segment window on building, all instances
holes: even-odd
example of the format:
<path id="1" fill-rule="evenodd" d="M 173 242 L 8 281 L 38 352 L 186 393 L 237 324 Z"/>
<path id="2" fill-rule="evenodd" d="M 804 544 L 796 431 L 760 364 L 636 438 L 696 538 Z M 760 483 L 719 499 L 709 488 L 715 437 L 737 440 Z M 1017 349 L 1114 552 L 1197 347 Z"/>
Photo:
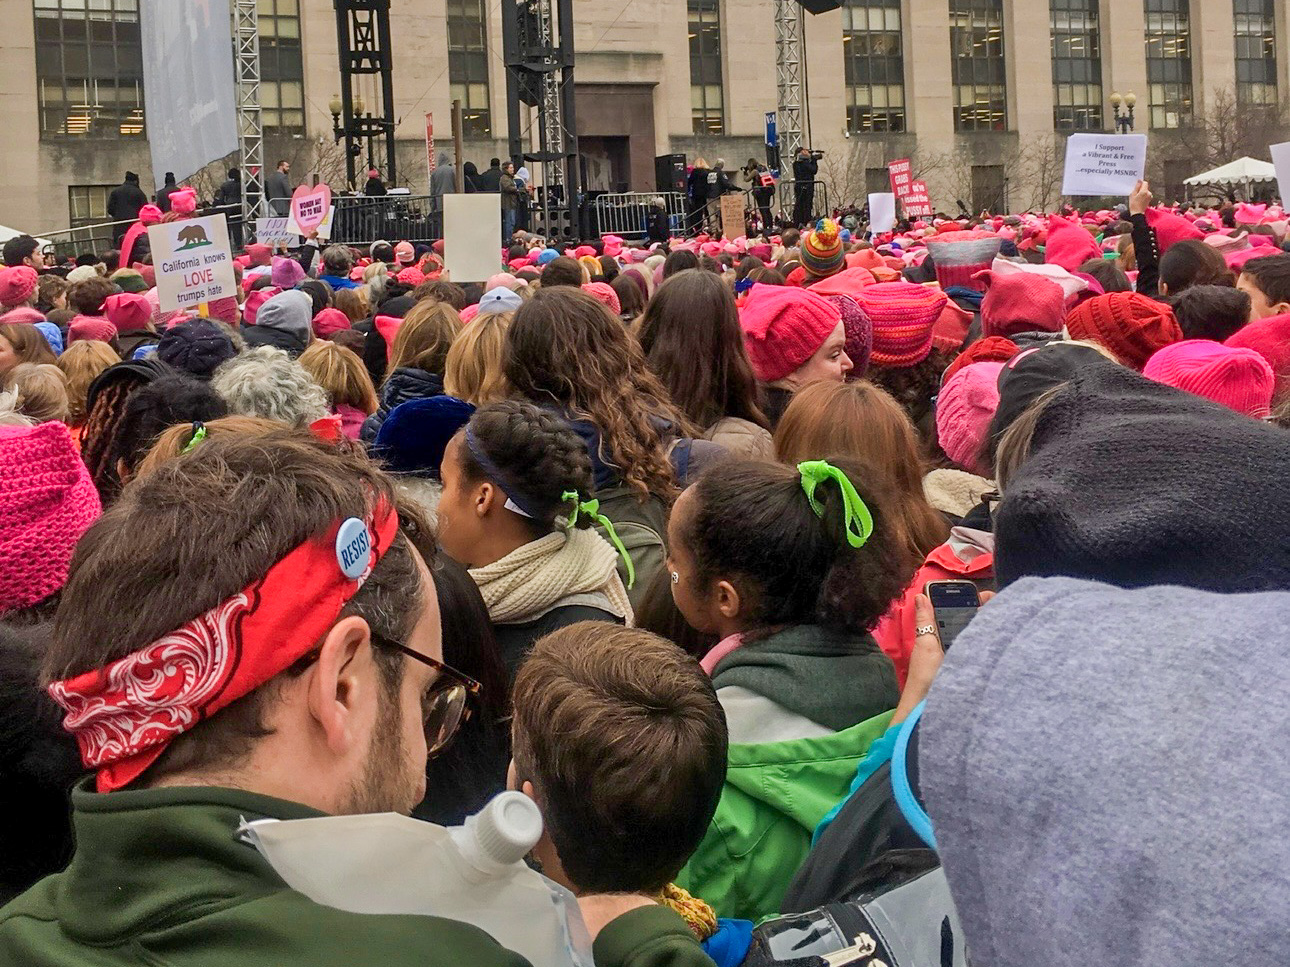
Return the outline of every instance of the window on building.
<path id="1" fill-rule="evenodd" d="M 697 134 L 722 135 L 725 131 L 722 73 L 722 60 L 719 0 L 687 0 L 693 133 Z"/>
<path id="2" fill-rule="evenodd" d="M 1274 0 L 1234 0 L 1235 28 L 1235 41 L 1236 93 L 1238 104 L 1274 106 L 1277 102 L 1277 60 Z"/>
<path id="3" fill-rule="evenodd" d="M 111 185 L 69 185 L 68 190 L 68 198 L 70 221 L 70 227 L 77 228 L 109 221 L 106 209 L 108 196 L 115 186 Z"/>
<path id="4" fill-rule="evenodd" d="M 845 76 L 848 94 L 847 119 L 849 130 L 856 133 L 904 131 L 906 126 L 904 96 L 902 40 L 900 0 L 846 0 L 842 9 Z"/>
<path id="5" fill-rule="evenodd" d="M 305 125 L 303 97 L 303 71 L 299 0 L 257 0 L 260 41 L 261 71 L 260 95 L 263 127 L 285 133 L 303 133 Z"/>
<path id="6" fill-rule="evenodd" d="M 448 62 L 451 98 L 460 101 L 462 113 L 462 132 L 465 137 L 488 137 L 492 135 L 489 99 L 488 56 L 484 5 L 483 0 L 447 0 L 448 44 Z"/>
<path id="7" fill-rule="evenodd" d="M 46 138 L 69 137 L 115 138 L 144 136 L 143 81 L 138 0 L 34 0 L 36 73 L 41 136 Z"/>
<path id="8" fill-rule="evenodd" d="M 1099 0 L 1050 0 L 1052 69 L 1054 90 L 1054 125 L 1058 131 L 1099 131 L 1103 129 L 1103 100 L 1099 21 Z"/>
<path id="9" fill-rule="evenodd" d="M 1149 93 L 1148 104 L 1150 128 L 1179 128 L 1190 121 L 1193 102 L 1189 0 L 1145 0 L 1146 28 L 1146 53 Z"/>
<path id="10" fill-rule="evenodd" d="M 951 46 L 955 95 L 954 116 L 957 131 L 1007 130 L 1006 83 L 1002 0 L 950 0 Z"/>
<path id="11" fill-rule="evenodd" d="M 1008 211 L 1007 202 L 1007 181 L 1003 165 L 972 165 L 971 170 L 972 202 L 974 214 L 983 211 L 998 213 Z"/>

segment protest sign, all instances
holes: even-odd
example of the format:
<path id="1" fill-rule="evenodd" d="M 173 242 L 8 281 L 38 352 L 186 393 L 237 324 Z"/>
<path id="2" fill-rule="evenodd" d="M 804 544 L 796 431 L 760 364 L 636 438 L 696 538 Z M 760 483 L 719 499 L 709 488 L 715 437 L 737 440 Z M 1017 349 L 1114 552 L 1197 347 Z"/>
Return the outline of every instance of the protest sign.
<path id="1" fill-rule="evenodd" d="M 1290 142 L 1284 142 L 1270 146 L 1271 159 L 1275 167 L 1279 193 L 1283 206 L 1290 204 Z"/>
<path id="2" fill-rule="evenodd" d="M 288 231 L 288 217 L 283 216 L 256 219 L 255 232 L 256 239 L 259 243 L 276 247 L 281 245 L 290 246 L 298 243 L 297 235 Z"/>
<path id="3" fill-rule="evenodd" d="M 894 193 L 876 193 L 868 195 L 869 211 L 869 228 L 871 233 L 877 234 L 891 231 L 895 227 L 896 215 L 896 197 Z"/>
<path id="4" fill-rule="evenodd" d="M 929 218 L 934 214 L 926 184 L 920 180 L 911 181 L 910 192 L 903 200 L 904 208 L 907 216 L 921 218 Z"/>
<path id="5" fill-rule="evenodd" d="M 1067 141 L 1064 177 L 1062 193 L 1069 196 L 1128 196 L 1144 175 L 1148 137 L 1140 135 L 1073 134 Z"/>
<path id="6" fill-rule="evenodd" d="M 332 193 L 330 187 L 323 182 L 315 186 L 301 185 L 294 191 L 291 199 L 290 214 L 299 235 L 307 236 L 320 226 L 326 219 L 331 205 Z"/>
<path id="7" fill-rule="evenodd" d="M 333 203 L 328 209 L 325 218 L 316 230 L 320 241 L 329 240 L 337 207 Z M 286 232 L 294 237 L 289 244 L 298 244 L 299 239 L 294 236 L 302 236 L 308 234 L 301 231 L 293 216 L 288 216 L 286 223 Z"/>
<path id="8" fill-rule="evenodd" d="M 445 267 L 453 282 L 483 282 L 501 270 L 501 195 L 491 193 L 443 195 L 445 233 L 444 254 Z"/>
<path id="9" fill-rule="evenodd" d="M 892 193 L 898 198 L 903 200 L 910 192 L 912 176 L 912 167 L 910 159 L 901 159 L 889 163 L 888 167 Z"/>
<path id="10" fill-rule="evenodd" d="M 743 193 L 730 193 L 722 196 L 720 200 L 720 209 L 722 228 L 722 237 L 727 240 L 732 240 L 745 234 L 744 205 L 745 199 Z"/>
<path id="11" fill-rule="evenodd" d="M 236 296 L 236 283 L 226 217 L 223 213 L 207 217 L 181 220 L 153 225 L 147 228 L 156 275 L 161 310 L 190 310 L 217 300 Z"/>

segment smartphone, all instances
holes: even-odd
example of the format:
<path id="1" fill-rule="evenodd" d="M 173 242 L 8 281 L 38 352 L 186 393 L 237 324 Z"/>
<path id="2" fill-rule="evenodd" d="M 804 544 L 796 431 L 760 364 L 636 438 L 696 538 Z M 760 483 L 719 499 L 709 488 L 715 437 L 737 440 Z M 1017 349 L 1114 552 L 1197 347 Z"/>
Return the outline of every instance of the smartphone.
<path id="1" fill-rule="evenodd" d="M 974 582 L 959 580 L 927 582 L 924 590 L 932 604 L 943 649 L 948 650 L 954 640 L 970 621 L 980 606 L 979 594 Z"/>

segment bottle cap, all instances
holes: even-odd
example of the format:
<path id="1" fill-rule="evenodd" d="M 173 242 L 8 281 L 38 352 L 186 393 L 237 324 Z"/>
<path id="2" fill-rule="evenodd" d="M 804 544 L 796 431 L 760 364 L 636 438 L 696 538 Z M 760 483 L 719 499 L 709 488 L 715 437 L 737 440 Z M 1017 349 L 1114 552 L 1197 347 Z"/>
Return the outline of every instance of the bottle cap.
<path id="1" fill-rule="evenodd" d="M 519 862 L 531 851 L 541 837 L 543 829 L 541 813 L 535 803 L 521 792 L 507 791 L 496 796 L 473 819 L 473 831 L 480 851 L 487 859 L 500 864 L 508 865 Z"/>

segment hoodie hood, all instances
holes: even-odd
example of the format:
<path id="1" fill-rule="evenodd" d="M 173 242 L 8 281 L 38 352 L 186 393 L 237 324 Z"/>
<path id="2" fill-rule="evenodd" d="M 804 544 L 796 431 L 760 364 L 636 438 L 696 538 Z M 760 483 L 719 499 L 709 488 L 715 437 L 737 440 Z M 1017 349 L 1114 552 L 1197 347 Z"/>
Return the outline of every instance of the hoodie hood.
<path id="1" fill-rule="evenodd" d="M 264 303 L 257 312 L 255 325 L 260 328 L 276 330 L 294 337 L 306 346 L 311 338 L 312 301 L 309 295 L 299 290 L 290 290 L 278 294 Z"/>
<path id="2" fill-rule="evenodd" d="M 928 698 L 920 727 L 919 780 L 973 962 L 998 967 L 1157 966 L 1203 963 L 1219 950 L 1224 963 L 1244 967 L 1281 962 L 1290 939 L 1290 800 L 1284 794 L 1290 757 L 1290 732 L 1277 726 L 1290 712 L 1290 656 L 1283 633 L 1290 608 L 1290 592 L 1220 595 L 1175 586 L 1126 590 L 1068 578 L 1030 578 L 1017 582 L 982 610 L 951 648 Z"/>

